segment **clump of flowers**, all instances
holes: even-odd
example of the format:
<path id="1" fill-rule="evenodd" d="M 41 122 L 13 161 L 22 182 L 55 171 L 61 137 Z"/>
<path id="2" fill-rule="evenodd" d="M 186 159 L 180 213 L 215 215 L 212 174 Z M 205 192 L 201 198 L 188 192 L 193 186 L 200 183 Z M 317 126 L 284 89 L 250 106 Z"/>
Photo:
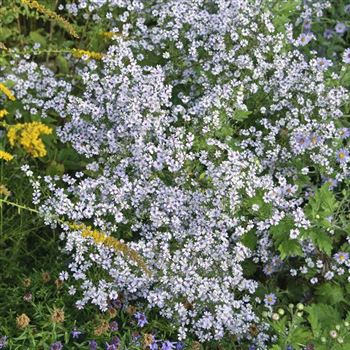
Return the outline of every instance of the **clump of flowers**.
<path id="1" fill-rule="evenodd" d="M 339 76 L 331 70 L 331 61 L 312 53 L 309 58 L 303 51 L 315 36 L 310 32 L 294 36 L 292 24 L 285 23 L 282 30 L 277 30 L 278 16 L 267 10 L 269 2 L 215 0 L 207 3 L 175 0 L 152 3 L 119 1 L 127 10 L 120 16 L 123 36 L 116 37 L 102 61 L 86 60 L 77 63 L 76 78 L 57 79 L 50 70 L 22 59 L 8 78 L 15 83 L 14 90 L 26 109 L 39 109 L 43 118 L 52 111 L 66 120 L 57 131 L 60 140 L 70 144 L 86 162 L 86 170 L 57 177 L 36 178 L 27 166 L 23 167 L 34 187 L 34 200 L 47 224 L 59 226 L 65 243 L 65 252 L 71 255 L 69 279 L 80 287 L 82 297 L 75 303 L 80 310 L 90 302 L 107 311 L 111 299 L 122 293 L 127 301 L 138 299 L 143 300 L 177 325 L 179 340 L 194 334 L 201 342 L 222 338 L 227 332 L 240 339 L 251 339 L 251 328 L 258 324 L 253 346 L 264 348 L 269 336 L 254 307 L 260 279 L 245 272 L 247 261 L 267 278 L 288 268 L 289 259 L 298 259 L 298 267 L 290 269 L 291 276 L 332 278 L 334 272 L 328 271 L 320 257 L 332 255 L 331 212 L 336 206 L 328 184 L 321 186 L 315 179 L 333 179 L 340 185 L 349 175 L 349 139 L 345 132 L 343 106 L 348 100 L 347 90 L 338 84 Z M 11 144 L 22 137 L 21 127 L 12 126 L 7 134 Z M 276 296 L 268 293 L 263 302 L 270 308 L 276 303 Z M 147 323 L 145 315 L 139 312 L 134 315 L 141 328 Z M 98 336 L 108 330 L 109 322 L 103 322 L 94 332 Z M 92 277 L 96 266 L 104 273 L 98 281 Z M 150 65 L 146 59 L 157 56 L 157 64 Z M 163 342 L 164 349 L 175 347 L 171 342 Z M 283 315 L 272 313 L 272 319 L 278 321 Z M 66 5 L 74 13 L 80 6 Z M 103 2 L 91 7 L 94 12 Z M 342 257 L 334 255 L 337 263 Z"/>
<path id="2" fill-rule="evenodd" d="M 4 118 L 7 114 L 8 116 L 8 111 L 5 109 L 1 109 L 0 112 L 0 119 Z"/>
<path id="3" fill-rule="evenodd" d="M 61 308 L 54 308 L 51 314 L 51 318 L 52 322 L 56 323 L 60 323 L 64 322 L 65 318 L 65 314 L 63 309 Z"/>
<path id="4" fill-rule="evenodd" d="M 30 323 L 30 319 L 27 315 L 23 313 L 24 314 L 19 315 L 16 319 L 16 323 L 18 328 L 22 329 L 26 328 L 29 324 Z"/>
<path id="5" fill-rule="evenodd" d="M 14 156 L 7 152 L 2 150 L 0 150 L 0 159 L 2 159 L 6 161 L 9 161 L 13 159 L 14 157 Z"/>
<path id="6" fill-rule="evenodd" d="M 21 147 L 29 154 L 34 158 L 39 157 L 44 157 L 47 153 L 45 146 L 41 138 L 41 135 L 50 135 L 53 130 L 48 126 L 40 122 L 32 122 L 28 123 L 18 123 L 14 125 L 9 125 L 8 128 L 7 135 L 9 142 L 11 146 L 19 145 Z"/>

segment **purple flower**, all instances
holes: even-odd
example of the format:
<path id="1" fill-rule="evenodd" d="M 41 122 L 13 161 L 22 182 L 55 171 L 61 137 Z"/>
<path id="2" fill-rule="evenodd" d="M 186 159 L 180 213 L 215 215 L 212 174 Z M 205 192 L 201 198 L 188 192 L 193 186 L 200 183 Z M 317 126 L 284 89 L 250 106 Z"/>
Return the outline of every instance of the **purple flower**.
<path id="1" fill-rule="evenodd" d="M 97 346 L 98 346 L 96 341 L 95 340 L 91 340 L 90 342 L 89 340 L 89 350 L 97 350 Z"/>
<path id="2" fill-rule="evenodd" d="M 329 60 L 323 57 L 320 57 L 316 59 L 318 69 L 321 70 L 325 70 L 331 66 L 332 64 L 333 63 Z"/>
<path id="3" fill-rule="evenodd" d="M 350 48 L 348 48 L 344 50 L 343 55 L 343 63 L 348 64 L 350 64 Z"/>
<path id="4" fill-rule="evenodd" d="M 0 349 L 4 349 L 7 345 L 7 338 L 9 337 L 5 336 L 2 336 L 0 339 Z"/>
<path id="5" fill-rule="evenodd" d="M 304 150 L 310 146 L 311 141 L 310 137 L 307 136 L 301 133 L 297 133 L 295 136 L 294 141 L 295 142 L 293 146 L 294 146 L 296 154 L 297 153 L 299 153 Z"/>
<path id="6" fill-rule="evenodd" d="M 248 350 L 256 350 L 256 346 L 254 345 L 250 345 Z"/>
<path id="7" fill-rule="evenodd" d="M 268 276 L 272 275 L 276 270 L 275 269 L 271 264 L 265 264 L 264 269 L 263 267 L 263 272 Z"/>
<path id="8" fill-rule="evenodd" d="M 344 23 L 340 22 L 338 22 L 335 27 L 335 29 L 336 33 L 341 34 L 343 34 L 347 29 L 346 25 Z"/>
<path id="9" fill-rule="evenodd" d="M 183 350 L 185 348 L 185 344 L 181 342 L 178 342 L 176 345 L 176 350 Z"/>
<path id="10" fill-rule="evenodd" d="M 82 333 L 82 332 L 78 330 L 75 328 L 71 331 L 72 338 L 73 337 L 75 339 L 79 338 Z"/>
<path id="11" fill-rule="evenodd" d="M 319 136 L 315 133 L 311 133 L 309 137 L 309 144 L 313 145 L 314 146 L 318 145 L 323 141 L 322 137 Z"/>
<path id="12" fill-rule="evenodd" d="M 277 299 L 275 294 L 272 293 L 270 294 L 265 295 L 264 301 L 265 305 L 271 306 L 275 304 Z"/>
<path id="13" fill-rule="evenodd" d="M 334 259 L 340 264 L 342 264 L 346 262 L 349 258 L 349 254 L 346 252 L 339 252 L 334 255 Z"/>
<path id="14" fill-rule="evenodd" d="M 111 341 L 111 344 L 118 346 L 120 343 L 120 339 L 116 336 L 114 336 Z"/>
<path id="15" fill-rule="evenodd" d="M 53 343 L 50 348 L 50 350 L 59 350 L 63 349 L 63 346 L 61 342 L 59 341 L 54 343 Z"/>
<path id="16" fill-rule="evenodd" d="M 138 326 L 143 327 L 148 323 L 148 322 L 144 313 L 138 312 L 134 315 L 138 322 Z"/>
<path id="17" fill-rule="evenodd" d="M 330 29 L 326 29 L 324 32 L 323 37 L 324 35 L 325 39 L 331 39 L 333 37 L 334 33 L 334 31 Z"/>
<path id="18" fill-rule="evenodd" d="M 350 4 L 344 6 L 344 11 L 348 14 L 350 14 Z"/>
<path id="19" fill-rule="evenodd" d="M 304 46 L 308 44 L 311 40 L 315 38 L 313 34 L 310 32 L 308 33 L 301 33 L 297 39 L 298 40 L 296 42 L 297 46 Z"/>
<path id="20" fill-rule="evenodd" d="M 123 304 L 122 303 L 119 299 L 112 299 L 110 302 L 110 306 L 114 308 L 119 309 L 121 308 Z"/>
<path id="21" fill-rule="evenodd" d="M 158 346 L 156 342 L 154 341 L 150 346 L 150 350 L 158 350 Z"/>
<path id="22" fill-rule="evenodd" d="M 106 343 L 106 350 L 117 350 L 119 346 L 120 342 L 120 339 L 117 337 L 113 337 L 110 344 Z"/>
<path id="23" fill-rule="evenodd" d="M 175 349 L 176 342 L 171 342 L 167 340 L 168 341 L 165 341 L 162 345 L 162 346 L 161 350 L 170 350 Z"/>
<path id="24" fill-rule="evenodd" d="M 110 323 L 109 326 L 110 330 L 113 331 L 117 331 L 118 329 L 118 323 L 115 321 L 114 321 Z"/>
<path id="25" fill-rule="evenodd" d="M 305 31 L 309 31 L 311 28 L 311 20 L 308 18 L 304 20 L 303 27 Z"/>
<path id="26" fill-rule="evenodd" d="M 343 164 L 348 162 L 350 158 L 349 157 L 349 152 L 345 149 L 340 149 L 337 153 L 337 159 L 339 163 Z"/>
<path id="27" fill-rule="evenodd" d="M 345 139 L 350 137 L 350 128 L 344 128 L 346 127 L 339 129 L 339 134 L 340 138 Z M 349 59 L 350 57 L 350 49 L 348 49 L 349 51 Z M 349 62 L 350 64 L 350 61 Z"/>
<path id="28" fill-rule="evenodd" d="M 323 183 L 327 183 L 329 185 L 329 189 L 332 190 L 338 185 L 338 181 L 337 180 L 332 178 L 327 178 L 325 177 L 321 180 L 323 180 Z"/>

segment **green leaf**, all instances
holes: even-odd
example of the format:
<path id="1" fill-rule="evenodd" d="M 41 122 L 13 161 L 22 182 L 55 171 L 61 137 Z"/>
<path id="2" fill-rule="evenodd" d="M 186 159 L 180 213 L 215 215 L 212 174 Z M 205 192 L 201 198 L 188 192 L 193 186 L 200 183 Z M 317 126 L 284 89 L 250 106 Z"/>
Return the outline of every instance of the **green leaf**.
<path id="1" fill-rule="evenodd" d="M 69 66 L 68 62 L 64 56 L 60 55 L 59 54 L 56 58 L 56 63 L 59 69 L 60 73 L 67 74 L 69 73 Z"/>
<path id="2" fill-rule="evenodd" d="M 341 318 L 339 314 L 334 307 L 326 304 L 319 303 L 317 304 L 313 304 L 305 308 L 305 310 L 308 314 L 307 320 L 309 321 L 313 333 L 315 338 L 319 337 L 326 331 L 332 328 L 335 324 L 339 323 Z"/>
<path id="3" fill-rule="evenodd" d="M 317 190 L 314 196 L 310 198 L 308 205 L 306 207 L 305 211 L 309 219 L 313 220 L 316 224 L 328 227 L 329 225 L 328 221 L 324 221 L 321 219 L 325 219 L 332 215 L 337 208 L 338 204 L 333 192 L 329 190 L 329 184 L 325 184 Z"/>
<path id="4" fill-rule="evenodd" d="M 257 244 L 257 239 L 258 241 L 256 234 L 253 230 L 250 231 L 245 233 L 241 238 L 241 242 L 247 247 L 254 250 L 255 249 Z"/>
<path id="5" fill-rule="evenodd" d="M 40 47 L 46 47 L 47 41 L 47 39 L 42 35 L 41 35 L 39 31 L 32 31 L 31 33 L 30 31 L 29 37 L 30 41 L 32 41 L 34 43 L 38 43 L 42 46 Z"/>
<path id="6" fill-rule="evenodd" d="M 317 288 L 316 293 L 317 297 L 318 296 L 321 303 L 326 303 L 331 305 L 335 305 L 345 300 L 343 290 L 340 286 L 333 283 L 325 283 Z"/>
<path id="7" fill-rule="evenodd" d="M 316 338 L 320 336 L 322 330 L 321 325 L 319 319 L 318 310 L 317 305 L 311 305 L 305 309 L 309 314 L 307 318 L 311 326 L 311 328 L 313 333 Z"/>
<path id="8" fill-rule="evenodd" d="M 286 1 L 276 1 L 275 4 L 276 4 L 273 9 L 274 15 L 273 23 L 277 31 L 285 31 L 285 27 L 284 29 L 285 24 L 289 22 L 291 17 L 297 12 L 297 8 L 300 4 L 302 0 L 290 0 Z"/>
<path id="9" fill-rule="evenodd" d="M 289 233 L 292 228 L 294 228 L 294 222 L 292 218 L 288 216 L 287 216 L 281 220 L 277 225 L 273 226 L 270 228 L 270 232 L 273 238 L 274 238 L 275 244 L 277 246 L 283 242 L 284 240 L 289 238 Z"/>
<path id="10" fill-rule="evenodd" d="M 321 230 L 313 230 L 309 231 L 309 230 L 305 231 L 305 232 L 303 236 L 311 239 L 312 241 L 317 247 L 321 251 L 325 253 L 329 256 L 330 256 L 332 251 L 333 245 L 332 238 L 325 232 L 320 229 Z"/>
<path id="11" fill-rule="evenodd" d="M 291 344 L 292 346 L 297 347 L 301 344 L 305 344 L 306 343 L 310 340 L 312 339 L 312 335 L 308 329 L 299 325 L 298 327 L 290 330 L 288 334 L 287 341 L 287 343 Z"/>
<path id="12" fill-rule="evenodd" d="M 280 253 L 282 259 L 285 259 L 286 257 L 301 256 L 303 255 L 303 253 L 299 242 L 295 240 L 291 240 L 289 237 L 290 230 L 294 227 L 294 222 L 292 218 L 287 216 L 279 222 L 279 224 L 270 228 L 270 232 L 274 240 L 274 244 Z"/>
<path id="13" fill-rule="evenodd" d="M 238 121 L 242 121 L 246 119 L 252 112 L 251 111 L 239 110 L 235 110 L 233 117 L 233 119 L 237 120 Z"/>
<path id="14" fill-rule="evenodd" d="M 249 211 L 251 211 L 254 216 L 257 216 L 262 219 L 267 219 L 271 217 L 272 215 L 272 204 L 270 203 L 266 203 L 263 198 L 264 197 L 264 193 L 263 191 L 259 191 L 254 197 L 250 198 L 249 198 L 245 201 L 245 205 Z M 254 212 L 252 210 L 252 206 L 254 205 L 258 205 L 259 207 L 258 211 Z"/>
<path id="15" fill-rule="evenodd" d="M 279 251 L 282 259 L 284 259 L 287 257 L 303 256 L 303 252 L 300 245 L 298 241 L 294 240 L 287 239 L 281 243 L 277 248 Z"/>

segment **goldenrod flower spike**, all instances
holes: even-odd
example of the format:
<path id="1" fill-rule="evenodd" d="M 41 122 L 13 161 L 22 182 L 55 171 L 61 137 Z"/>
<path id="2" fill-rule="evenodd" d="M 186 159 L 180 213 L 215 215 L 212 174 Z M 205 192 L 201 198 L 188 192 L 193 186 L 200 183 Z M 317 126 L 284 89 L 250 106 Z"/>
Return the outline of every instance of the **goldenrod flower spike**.
<path id="1" fill-rule="evenodd" d="M 88 51 L 74 48 L 72 51 L 74 57 L 80 58 L 84 56 L 86 56 L 93 59 L 100 60 L 104 57 L 104 55 L 98 52 Z"/>
<path id="2" fill-rule="evenodd" d="M 13 159 L 13 155 L 10 154 L 10 153 L 0 150 L 0 159 L 2 159 L 6 161 L 9 161 Z"/>
<path id="3" fill-rule="evenodd" d="M 122 253 L 130 258 L 137 263 L 140 268 L 149 276 L 152 275 L 150 271 L 147 267 L 142 258 L 136 251 L 130 248 L 124 243 L 121 242 L 113 237 L 107 235 L 103 233 L 93 229 L 89 226 L 82 224 L 69 224 L 70 228 L 76 230 L 80 230 L 83 237 L 88 237 L 93 239 L 95 243 L 104 245 Z"/>
<path id="4" fill-rule="evenodd" d="M 113 39 L 117 37 L 121 37 L 125 36 L 121 33 L 117 32 L 102 32 L 102 36 L 103 36 L 109 39 Z"/>
<path id="5" fill-rule="evenodd" d="M 15 97 L 11 91 L 2 83 L 0 83 L 0 91 L 1 91 L 7 96 L 9 100 L 14 101 L 16 100 Z"/>
<path id="6" fill-rule="evenodd" d="M 52 10 L 48 9 L 36 1 L 34 0 L 20 0 L 22 4 L 26 4 L 29 8 L 33 9 L 56 22 L 63 28 L 72 36 L 76 38 L 80 38 L 79 37 L 77 33 L 72 24 Z"/>
<path id="7" fill-rule="evenodd" d="M 0 109 L 0 119 L 4 118 L 7 114 L 8 116 L 8 111 L 6 109 L 2 109 L 1 111 Z"/>

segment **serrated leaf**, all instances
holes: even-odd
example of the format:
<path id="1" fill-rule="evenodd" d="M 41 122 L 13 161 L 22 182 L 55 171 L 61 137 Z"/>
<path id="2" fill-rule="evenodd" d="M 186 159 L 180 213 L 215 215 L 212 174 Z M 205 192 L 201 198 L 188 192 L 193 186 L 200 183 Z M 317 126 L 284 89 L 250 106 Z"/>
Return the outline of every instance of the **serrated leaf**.
<path id="1" fill-rule="evenodd" d="M 250 231 L 246 233 L 241 237 L 241 241 L 244 245 L 250 249 L 254 250 L 256 247 L 258 239 L 254 231 L 250 230 L 252 231 Z"/>
<path id="2" fill-rule="evenodd" d="M 308 217 L 309 218 L 319 225 L 324 226 L 324 221 L 321 219 L 325 219 L 332 215 L 337 208 L 338 203 L 333 192 L 329 190 L 329 184 L 325 184 L 316 191 L 314 196 L 310 198 L 308 205 L 306 207 L 305 211 Z"/>
<path id="3" fill-rule="evenodd" d="M 239 110 L 235 110 L 233 117 L 233 119 L 237 120 L 238 121 L 242 121 L 248 118 L 248 116 L 252 113 L 251 111 Z"/>
<path id="4" fill-rule="evenodd" d="M 311 326 L 312 331 L 314 335 L 316 338 L 320 336 L 322 328 L 319 320 L 318 310 L 317 306 L 313 305 L 311 305 L 305 309 L 309 314 L 307 318 Z"/>
<path id="5" fill-rule="evenodd" d="M 286 239 L 280 244 L 279 244 L 278 248 L 277 248 L 280 253 L 281 258 L 284 259 L 287 257 L 303 256 L 303 252 L 299 242 L 295 240 Z"/>
<path id="6" fill-rule="evenodd" d="M 287 342 L 288 343 L 295 347 L 297 347 L 301 344 L 306 342 L 307 341 L 312 339 L 312 335 L 310 331 L 306 328 L 299 325 L 298 327 L 293 329 L 288 333 Z"/>
<path id="7" fill-rule="evenodd" d="M 323 252 L 330 256 L 333 248 L 333 244 L 332 239 L 327 233 L 321 230 L 314 230 L 310 231 L 306 231 L 306 235 L 305 233 L 304 236 L 310 238 L 315 245 Z"/>
<path id="8" fill-rule="evenodd" d="M 325 283 L 317 288 L 316 293 L 319 299 L 322 303 L 326 303 L 331 305 L 335 305 L 345 300 L 343 290 L 340 286 L 333 283 Z"/>

